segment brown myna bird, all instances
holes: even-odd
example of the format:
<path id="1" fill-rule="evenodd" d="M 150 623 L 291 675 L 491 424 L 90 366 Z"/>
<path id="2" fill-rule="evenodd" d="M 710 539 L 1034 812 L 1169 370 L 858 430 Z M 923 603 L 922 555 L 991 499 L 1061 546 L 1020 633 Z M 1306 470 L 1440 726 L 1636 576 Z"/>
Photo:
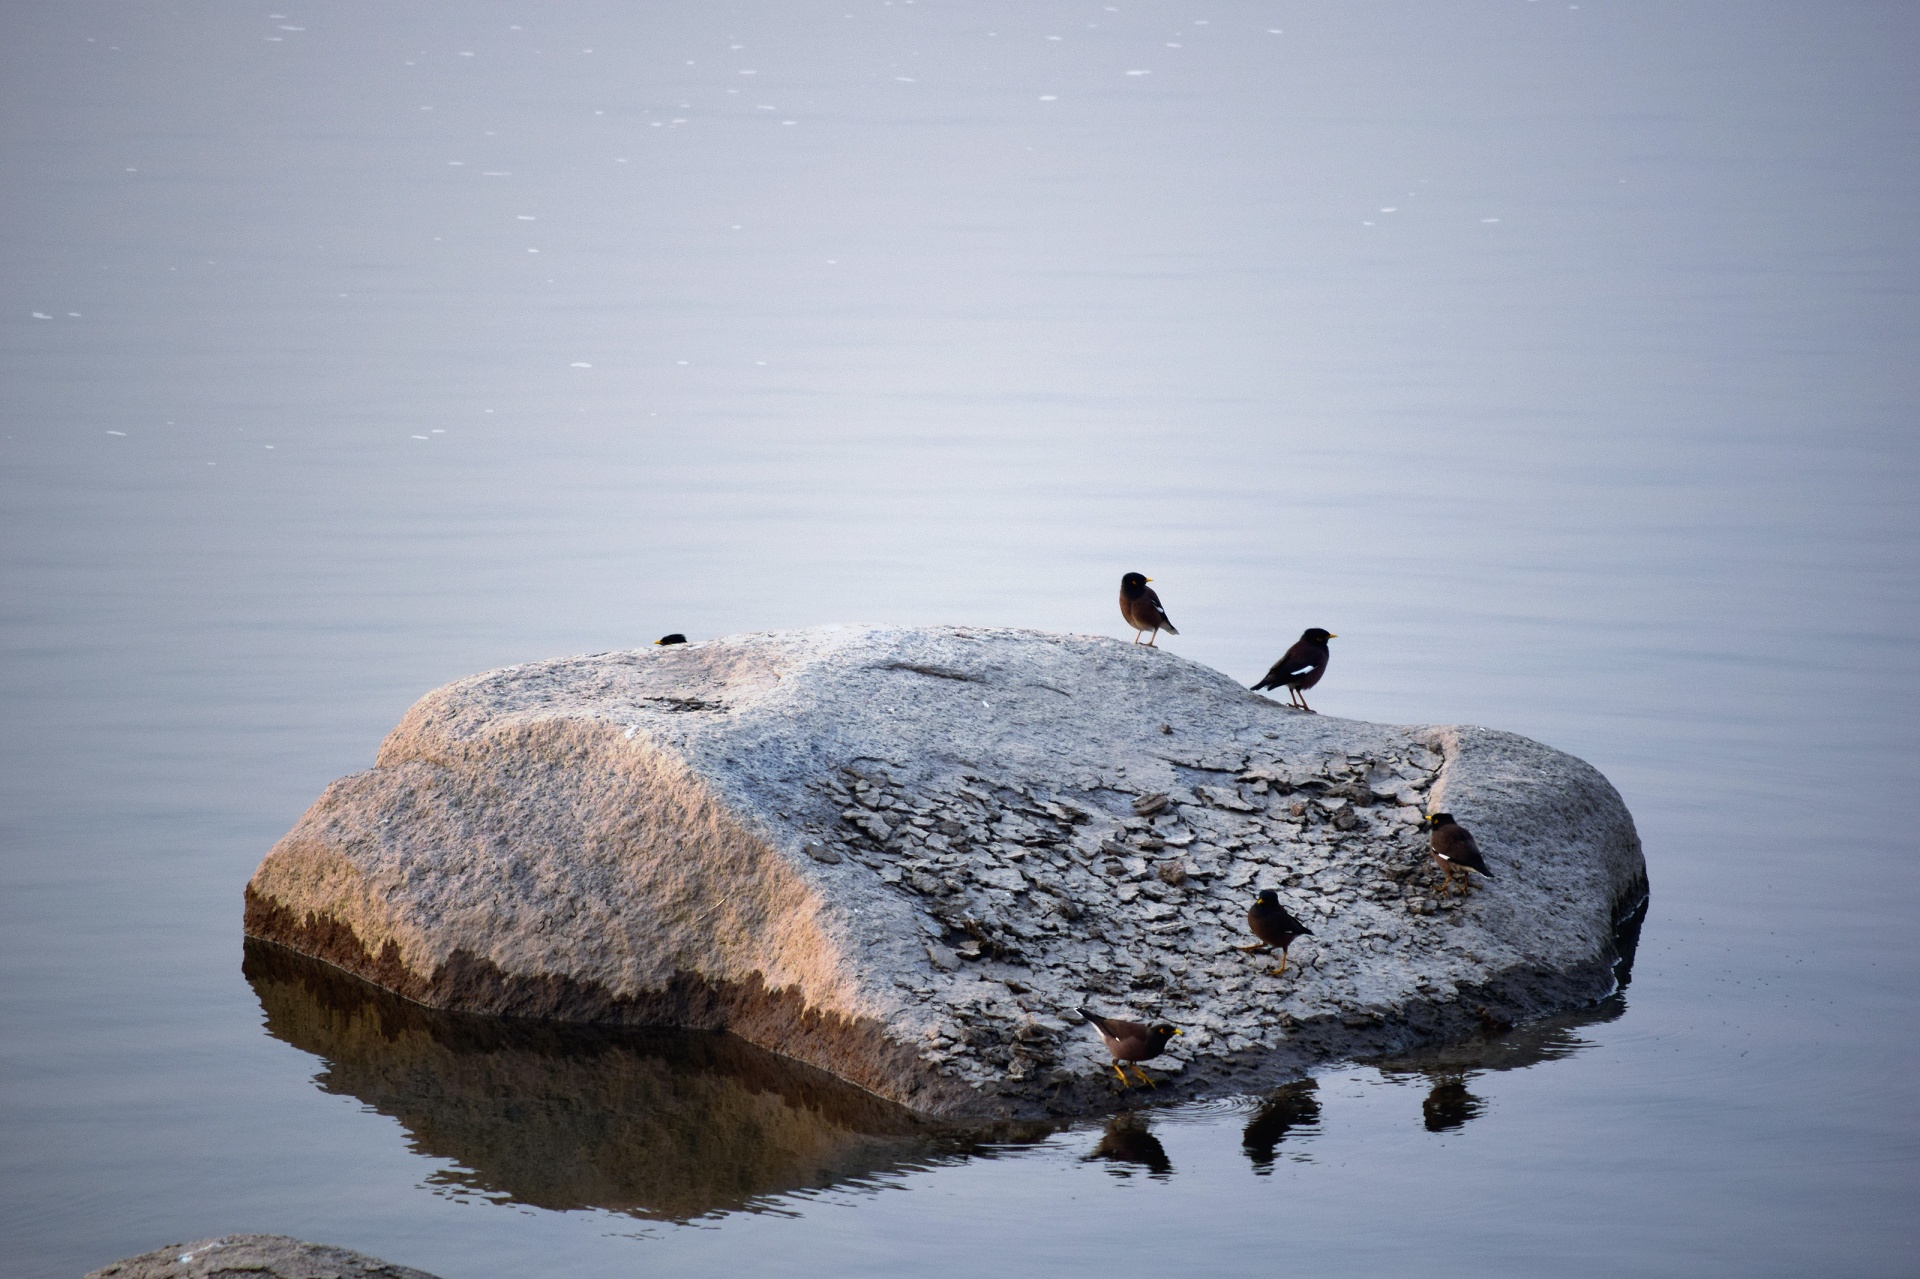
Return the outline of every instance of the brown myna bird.
<path id="1" fill-rule="evenodd" d="M 1456 822 L 1451 813 L 1432 813 L 1420 823 L 1429 830 L 1430 852 L 1445 873 L 1442 892 L 1451 887 L 1457 870 L 1461 874 L 1463 896 L 1470 881 L 1467 871 L 1474 871 L 1489 879 L 1493 878 L 1471 833 Z"/>
<path id="2" fill-rule="evenodd" d="M 675 632 L 668 634 L 655 641 L 654 646 L 666 646 L 684 644 L 688 642 L 687 638 L 684 634 Z"/>
<path id="3" fill-rule="evenodd" d="M 1252 945 L 1239 947 L 1243 951 L 1251 952 L 1278 949 L 1282 955 L 1281 967 L 1272 971 L 1272 975 L 1280 975 L 1286 970 L 1287 948 L 1299 937 L 1313 935 L 1309 929 L 1280 903 L 1276 889 L 1262 889 L 1246 916 L 1249 928 L 1260 941 Z"/>
<path id="4" fill-rule="evenodd" d="M 1149 1025 L 1136 1022 L 1102 1017 L 1086 1009 L 1081 1009 L 1081 1016 L 1098 1029 L 1105 1045 L 1114 1059 L 1114 1069 L 1124 1085 L 1131 1085 L 1122 1064 L 1131 1067 L 1139 1078 L 1150 1086 L 1158 1086 L 1140 1069 L 1138 1062 L 1158 1056 L 1173 1037 L 1183 1035 L 1183 1031 L 1169 1024 L 1161 1023 Z"/>
<path id="5" fill-rule="evenodd" d="M 1157 593 L 1146 583 L 1152 580 L 1137 572 L 1124 574 L 1121 584 L 1119 602 L 1123 619 L 1136 631 L 1135 644 L 1139 643 L 1139 634 L 1151 632 L 1149 646 L 1157 646 L 1157 633 L 1163 630 L 1172 635 L 1180 634 L 1166 615 Z"/>
<path id="6" fill-rule="evenodd" d="M 1330 655 L 1327 640 L 1338 637 L 1322 628 L 1308 628 L 1302 635 L 1270 669 L 1260 682 L 1253 686 L 1253 692 L 1285 687 L 1289 694 L 1289 704 L 1312 713 L 1312 708 L 1306 704 L 1302 691 L 1314 687 L 1325 673 Z"/>

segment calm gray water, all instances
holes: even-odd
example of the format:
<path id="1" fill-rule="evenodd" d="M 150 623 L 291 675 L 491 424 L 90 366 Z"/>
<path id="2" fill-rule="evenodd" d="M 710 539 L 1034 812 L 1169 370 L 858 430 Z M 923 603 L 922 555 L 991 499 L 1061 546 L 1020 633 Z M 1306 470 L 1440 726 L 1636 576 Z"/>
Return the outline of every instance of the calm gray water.
<path id="1" fill-rule="evenodd" d="M 1920 1248 L 1914 913 L 1920 646 L 1918 9 L 1855 3 L 784 2 L 776 4 L 12 4 L 0 9 L 0 486 L 0 1090 L 0 1273 L 62 1277 L 170 1241 L 259 1229 L 353 1246 L 446 1275 L 1322 1275 L 1914 1275 Z M 1624 792 L 1645 838 L 1654 894 L 1630 987 L 1591 1013 L 1421 1061 L 1339 1068 L 1283 1095 L 1156 1111 L 994 1147 L 935 1140 L 807 1072 L 709 1040 L 515 1034 L 428 1017 L 241 948 L 240 888 L 257 860 L 331 778 L 359 767 L 418 694 L 484 667 L 652 640 L 845 621 L 998 623 L 1121 634 L 1116 578 L 1150 572 L 1183 632 L 1171 648 L 1251 681 L 1308 624 L 1339 632 L 1322 710 L 1392 722 L 1482 722 L 1530 734 L 1596 762 Z"/>

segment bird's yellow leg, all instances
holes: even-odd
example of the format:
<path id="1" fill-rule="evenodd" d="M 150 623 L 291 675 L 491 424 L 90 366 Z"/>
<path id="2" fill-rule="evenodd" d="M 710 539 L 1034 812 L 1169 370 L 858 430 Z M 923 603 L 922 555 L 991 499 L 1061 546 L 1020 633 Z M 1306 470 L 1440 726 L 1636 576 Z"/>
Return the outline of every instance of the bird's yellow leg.
<path id="1" fill-rule="evenodd" d="M 1130 1082 L 1127 1077 L 1119 1062 L 1116 1061 L 1113 1065 L 1114 1070 L 1119 1077 L 1124 1087 L 1130 1086 Z"/>
<path id="2" fill-rule="evenodd" d="M 1150 1087 L 1158 1088 L 1156 1082 L 1149 1076 L 1135 1063 L 1132 1068 L 1139 1079 Z"/>
<path id="3" fill-rule="evenodd" d="M 1282 953 L 1282 958 L 1280 966 L 1275 975 L 1285 974 L 1287 964 L 1287 953 L 1283 948 Z"/>

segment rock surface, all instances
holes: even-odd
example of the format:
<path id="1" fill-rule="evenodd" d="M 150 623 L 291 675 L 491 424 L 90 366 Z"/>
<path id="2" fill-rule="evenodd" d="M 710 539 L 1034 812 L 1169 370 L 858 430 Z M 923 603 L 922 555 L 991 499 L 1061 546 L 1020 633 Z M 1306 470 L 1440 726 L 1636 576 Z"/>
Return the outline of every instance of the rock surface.
<path id="1" fill-rule="evenodd" d="M 1173 653 L 1099 637 L 981 628 L 832 627 L 526 664 L 473 676 L 429 693 L 392 730 L 373 769 L 336 781 L 265 858 L 246 889 L 247 933 L 319 957 L 426 1005 L 515 1017 L 724 1028 L 925 1113 L 970 1119 L 1069 1113 L 1112 1106 L 1115 1082 L 1079 1008 L 1176 1022 L 1187 1032 L 1152 1068 L 1180 1094 L 1258 1087 L 1328 1060 L 1397 1051 L 1503 1020 L 1552 1013 L 1603 997 L 1613 986 L 1614 923 L 1645 895 L 1644 863 L 1630 817 L 1613 787 L 1586 763 L 1521 737 L 1480 728 L 1385 726 L 1295 712 Z M 1442 900 L 1415 821 L 1428 809 L 1449 809 L 1474 831 L 1496 877 L 1464 900 Z M 1284 977 L 1267 976 L 1272 960 L 1240 954 L 1247 903 L 1267 886 L 1312 928 Z"/>
<path id="2" fill-rule="evenodd" d="M 337 1247 L 308 1243 L 285 1236 L 261 1234 L 241 1234 L 172 1245 L 111 1264 L 89 1273 L 84 1279 L 237 1279 L 242 1275 L 271 1279 L 435 1279 L 434 1275 Z"/>

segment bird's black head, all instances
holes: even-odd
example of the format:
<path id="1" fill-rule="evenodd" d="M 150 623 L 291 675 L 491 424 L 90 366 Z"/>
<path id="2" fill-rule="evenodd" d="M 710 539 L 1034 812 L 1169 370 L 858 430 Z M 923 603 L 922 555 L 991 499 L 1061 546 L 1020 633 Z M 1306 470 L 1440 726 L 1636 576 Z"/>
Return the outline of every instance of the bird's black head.
<path id="1" fill-rule="evenodd" d="M 1422 822 L 1422 826 L 1438 827 L 1456 823 L 1452 813 L 1441 812 L 1428 815 Z"/>
<path id="2" fill-rule="evenodd" d="M 1169 1024 L 1162 1023 L 1149 1026 L 1149 1034 L 1157 1047 L 1162 1047 L 1174 1037 L 1184 1035 L 1183 1031 Z"/>
<path id="3" fill-rule="evenodd" d="M 687 637 L 683 634 L 678 632 L 668 634 L 655 641 L 655 646 L 667 646 L 688 643 Z"/>
<path id="4" fill-rule="evenodd" d="M 1137 598 L 1145 589 L 1147 584 L 1151 579 L 1138 572 L 1129 572 L 1122 577 L 1121 590 L 1131 598 Z"/>
<path id="5" fill-rule="evenodd" d="M 1259 890 L 1256 900 L 1258 904 L 1271 906 L 1279 904 L 1276 890 L 1270 888 Z"/>
<path id="6" fill-rule="evenodd" d="M 1322 628 L 1314 627 L 1304 631 L 1301 639 L 1319 644 L 1324 644 L 1329 640 L 1338 636 Z"/>

